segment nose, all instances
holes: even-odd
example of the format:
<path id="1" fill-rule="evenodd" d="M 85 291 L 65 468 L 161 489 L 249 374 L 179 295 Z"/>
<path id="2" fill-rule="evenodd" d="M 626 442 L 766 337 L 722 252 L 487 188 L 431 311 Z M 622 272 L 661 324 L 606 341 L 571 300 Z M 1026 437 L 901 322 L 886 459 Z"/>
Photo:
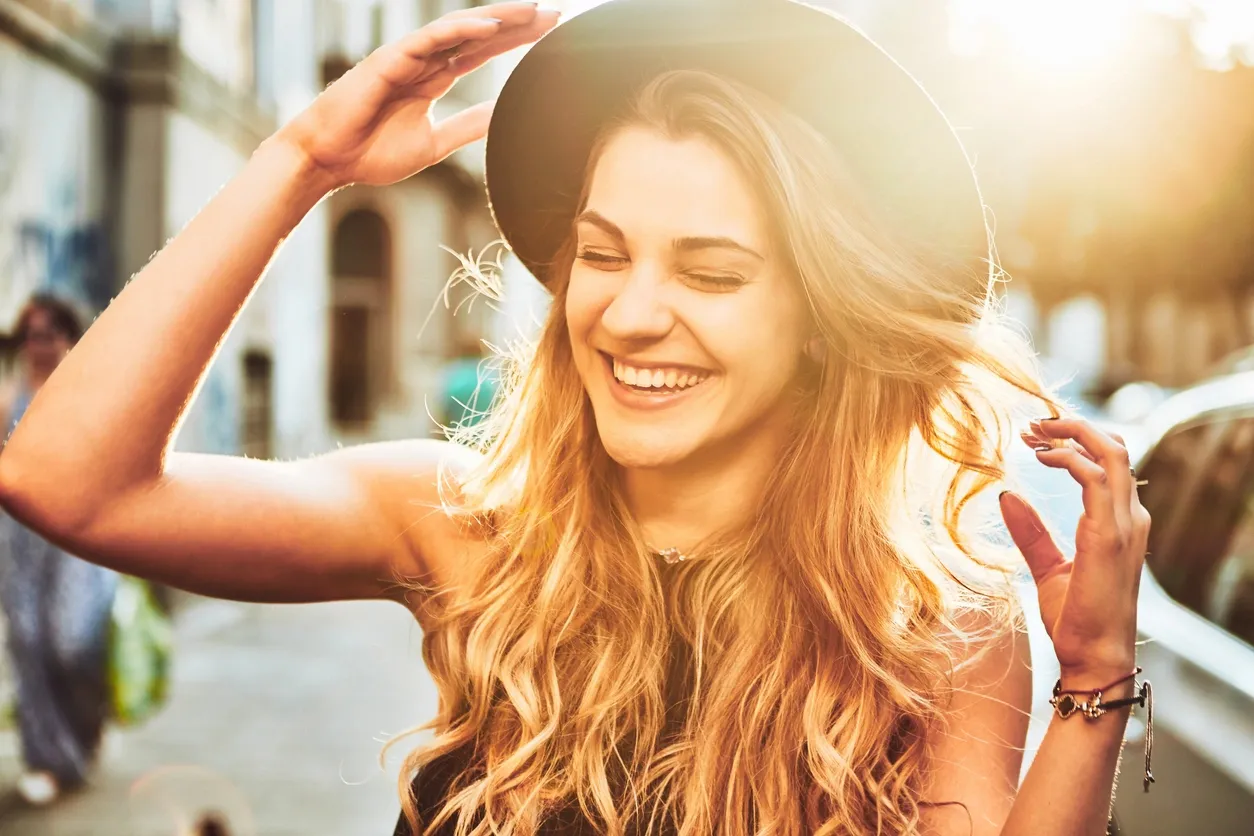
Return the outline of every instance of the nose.
<path id="1" fill-rule="evenodd" d="M 603 312 L 601 320 L 602 326 L 610 337 L 624 342 L 659 339 L 671 331 L 675 323 L 674 315 L 665 298 L 665 284 L 659 271 L 652 269 L 646 264 L 634 265 L 612 301 Z"/>

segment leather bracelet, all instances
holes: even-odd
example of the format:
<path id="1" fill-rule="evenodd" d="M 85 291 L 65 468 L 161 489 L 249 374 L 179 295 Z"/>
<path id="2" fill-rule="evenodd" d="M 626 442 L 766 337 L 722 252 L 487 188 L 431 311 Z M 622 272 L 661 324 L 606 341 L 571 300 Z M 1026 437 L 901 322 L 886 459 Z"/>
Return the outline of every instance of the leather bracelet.
<path id="1" fill-rule="evenodd" d="M 1147 709 L 1145 740 L 1145 766 L 1143 782 L 1144 791 L 1148 792 L 1151 784 L 1155 782 L 1151 767 L 1153 739 L 1153 696 L 1150 681 L 1136 683 L 1135 678 L 1143 670 L 1138 667 L 1130 674 L 1100 688 L 1063 690 L 1061 680 L 1055 684 L 1049 703 L 1061 719 L 1066 719 L 1078 713 L 1082 714 L 1087 720 L 1096 720 L 1111 710 L 1131 706 L 1143 707 Z M 1133 697 L 1107 701 L 1102 701 L 1102 691 L 1120 684 L 1132 678 L 1137 695 Z M 1076 699 L 1076 695 L 1089 695 L 1087 700 Z"/>

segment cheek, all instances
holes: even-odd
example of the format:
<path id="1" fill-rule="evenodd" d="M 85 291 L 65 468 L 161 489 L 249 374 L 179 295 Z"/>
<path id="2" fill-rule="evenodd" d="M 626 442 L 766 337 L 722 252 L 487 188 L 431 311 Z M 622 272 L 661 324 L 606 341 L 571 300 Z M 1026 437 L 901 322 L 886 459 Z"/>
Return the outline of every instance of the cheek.
<path id="1" fill-rule="evenodd" d="M 576 265 L 572 271 L 565 298 L 565 313 L 572 337 L 586 339 L 596 331 L 607 309 L 613 304 L 622 284 L 603 273 Z"/>
<path id="2" fill-rule="evenodd" d="M 750 386 L 756 390 L 776 390 L 782 388 L 797 370 L 803 345 L 804 319 L 791 307 L 786 308 L 767 298 L 745 299 L 747 304 L 704 322 L 701 331 L 703 343 L 738 385 Z"/>
<path id="3" fill-rule="evenodd" d="M 592 283 L 579 280 L 577 275 L 573 274 L 566 293 L 565 306 L 565 314 L 569 339 L 577 367 L 584 372 L 590 359 L 589 354 L 592 350 L 589 344 L 589 340 L 608 302 Z"/>

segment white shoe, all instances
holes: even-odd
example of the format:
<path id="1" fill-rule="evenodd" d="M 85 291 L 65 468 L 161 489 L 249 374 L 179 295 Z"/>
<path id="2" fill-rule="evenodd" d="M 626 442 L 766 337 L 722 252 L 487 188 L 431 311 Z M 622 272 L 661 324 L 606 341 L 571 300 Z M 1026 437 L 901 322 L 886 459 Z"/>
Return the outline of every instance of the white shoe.
<path id="1" fill-rule="evenodd" d="M 19 778 L 17 784 L 17 790 L 20 796 L 30 805 L 40 807 L 46 806 L 54 802 L 60 794 L 60 788 L 56 779 L 53 775 L 47 772 L 39 771 L 23 773 Z"/>

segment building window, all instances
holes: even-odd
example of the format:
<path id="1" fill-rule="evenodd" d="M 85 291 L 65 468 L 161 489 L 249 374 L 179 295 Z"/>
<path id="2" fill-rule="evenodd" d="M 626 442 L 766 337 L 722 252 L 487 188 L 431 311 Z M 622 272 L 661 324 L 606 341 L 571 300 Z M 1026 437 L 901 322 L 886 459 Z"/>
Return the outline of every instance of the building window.
<path id="1" fill-rule="evenodd" d="M 1139 493 L 1142 502 L 1153 517 L 1147 561 L 1156 579 L 1175 600 L 1249 643 L 1254 645 L 1254 417 L 1221 417 L 1176 430 L 1163 439 L 1140 470 L 1140 475 L 1149 482 Z"/>
<path id="2" fill-rule="evenodd" d="M 244 381 L 242 443 L 244 456 L 259 459 L 269 459 L 273 457 L 273 366 L 271 358 L 266 354 L 259 352 L 250 352 L 244 355 Z"/>
<path id="3" fill-rule="evenodd" d="M 357 210 L 346 215 L 336 227 L 333 244 L 333 318 L 331 332 L 330 400 L 333 419 L 342 426 L 364 425 L 372 421 L 380 402 L 391 387 L 391 250 L 389 229 L 381 217 L 373 211 Z"/>

